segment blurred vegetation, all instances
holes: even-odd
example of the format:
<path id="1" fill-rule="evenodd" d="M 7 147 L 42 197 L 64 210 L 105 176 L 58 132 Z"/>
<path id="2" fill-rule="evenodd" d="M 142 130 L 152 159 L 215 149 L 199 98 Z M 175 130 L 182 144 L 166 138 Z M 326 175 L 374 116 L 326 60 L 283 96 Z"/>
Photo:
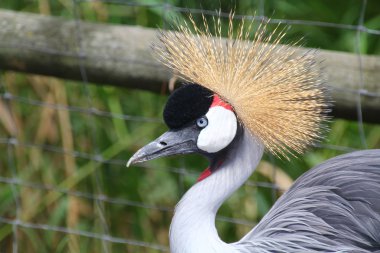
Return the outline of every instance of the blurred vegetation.
<path id="1" fill-rule="evenodd" d="M 33 145 L 12 145 L 0 144 L 0 177 L 15 177 L 19 180 L 93 194 L 100 194 L 150 206 L 156 206 L 173 208 L 184 192 L 195 182 L 197 175 L 208 163 L 194 154 L 183 158 L 170 158 L 153 161 L 139 167 L 126 168 L 122 163 L 103 163 L 76 156 L 74 152 L 81 152 L 99 156 L 106 160 L 113 159 L 127 160 L 137 149 L 156 137 L 167 128 L 159 121 L 166 96 L 146 92 L 80 83 L 47 77 L 3 71 L 0 75 L 0 94 L 8 93 L 31 100 L 37 100 L 47 104 L 56 104 L 84 108 L 95 108 L 117 114 L 137 116 L 128 120 L 93 115 L 78 111 L 69 111 L 49 106 L 33 105 L 24 100 L 0 100 L 0 138 L 16 137 L 19 142 Z M 274 19 L 303 20 L 355 25 L 359 23 L 362 0 L 279 1 L 271 0 L 207 1 L 183 0 L 105 1 L 53 0 L 1 0 L 0 8 L 59 16 L 72 20 L 76 13 L 85 21 L 167 28 L 174 19 L 183 19 L 186 14 L 172 8 L 168 4 L 179 7 L 213 10 L 221 8 L 224 13 L 235 7 L 237 15 L 268 15 Z M 157 208 L 101 202 L 55 191 L 49 191 L 32 187 L 0 183 L 0 216 L 38 224 L 46 224 L 110 235 L 117 237 L 164 245 L 168 244 L 168 231 L 172 213 Z M 219 214 L 223 217 L 245 220 L 255 223 L 265 214 L 282 191 L 295 179 L 309 168 L 327 159 L 346 151 L 338 148 L 319 148 L 309 152 L 301 158 L 285 163 L 267 155 L 252 178 L 223 205 Z M 106 252 L 105 247 L 111 252 L 159 252 L 149 248 L 113 243 L 103 243 L 99 240 L 50 231 L 19 227 L 17 241 L 20 252 Z M 331 27 L 323 27 L 312 25 L 291 25 L 287 39 L 292 40 L 305 36 L 304 44 L 309 47 L 355 52 L 359 49 L 363 54 L 380 54 L 380 37 L 361 32 L 359 45 L 356 31 Z M 331 129 L 324 144 L 352 149 L 364 148 L 358 129 L 358 123 L 336 119 L 331 122 Z M 217 222 L 221 237 L 228 242 L 235 241 L 252 228 L 251 224 L 237 224 L 220 218 Z M 380 1 L 369 0 L 362 25 L 372 29 L 380 29 Z M 380 126 L 364 124 L 367 148 L 380 148 Z M 11 225 L 0 224 L 0 252 L 11 252 L 13 236 Z M 40 144 L 62 148 L 66 154 L 39 148 Z M 282 189 L 274 190 L 264 184 L 257 184 L 253 182 L 276 183 Z M 19 201 L 18 213 L 15 195 Z M 104 221 L 99 217 L 104 213 Z M 147 122 L 144 118 L 153 119 Z"/>

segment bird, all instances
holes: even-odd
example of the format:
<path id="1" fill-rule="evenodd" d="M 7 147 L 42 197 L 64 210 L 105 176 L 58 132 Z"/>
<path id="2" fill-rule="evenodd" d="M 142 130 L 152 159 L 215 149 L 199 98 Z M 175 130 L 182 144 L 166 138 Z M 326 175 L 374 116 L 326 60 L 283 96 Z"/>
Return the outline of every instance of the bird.
<path id="1" fill-rule="evenodd" d="M 219 237 L 215 224 L 216 214 L 223 202 L 245 182 L 255 170 L 265 152 L 288 160 L 299 156 L 309 147 L 322 139 L 329 117 L 330 100 L 320 64 L 313 49 L 300 52 L 298 42 L 287 45 L 280 44 L 287 32 L 279 27 L 268 33 L 268 20 L 261 21 L 257 27 L 252 21 L 241 20 L 236 30 L 234 26 L 234 13 L 230 12 L 226 37 L 220 16 L 209 25 L 203 14 L 203 24 L 198 25 L 192 16 L 183 24 L 178 24 L 173 31 L 161 31 L 152 48 L 157 59 L 170 68 L 186 82 L 169 96 L 163 112 L 163 118 L 169 130 L 156 139 L 136 152 L 129 160 L 127 166 L 166 156 L 193 153 L 197 153 L 208 158 L 209 164 L 197 181 L 184 195 L 175 208 L 169 232 L 170 253 L 213 253 L 344 252 L 380 252 L 380 149 L 357 151 L 332 158 L 311 169 L 296 180 L 292 186 L 283 194 L 255 227 L 236 243 L 226 243 Z"/>

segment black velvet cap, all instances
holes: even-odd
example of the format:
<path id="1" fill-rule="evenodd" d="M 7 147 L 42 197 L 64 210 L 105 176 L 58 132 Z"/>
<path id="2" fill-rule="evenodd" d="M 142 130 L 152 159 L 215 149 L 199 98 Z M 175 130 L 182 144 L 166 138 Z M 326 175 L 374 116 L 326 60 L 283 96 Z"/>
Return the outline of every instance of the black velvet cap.
<path id="1" fill-rule="evenodd" d="M 180 128 L 202 116 L 206 114 L 210 107 L 212 103 L 213 99 L 213 92 L 197 84 L 186 84 L 176 90 L 169 96 L 168 100 L 164 109 L 163 116 L 165 122 L 170 129 L 175 129 Z"/>

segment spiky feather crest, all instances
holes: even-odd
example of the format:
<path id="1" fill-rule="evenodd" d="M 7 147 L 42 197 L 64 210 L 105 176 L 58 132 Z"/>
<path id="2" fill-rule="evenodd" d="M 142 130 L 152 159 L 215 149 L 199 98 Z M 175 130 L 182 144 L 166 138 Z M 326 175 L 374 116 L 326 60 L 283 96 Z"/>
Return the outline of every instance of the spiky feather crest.
<path id="1" fill-rule="evenodd" d="M 160 61 L 173 70 L 182 78 L 187 81 L 197 83 L 215 92 L 233 107 L 239 119 L 251 133 L 260 138 L 268 150 L 276 155 L 288 158 L 288 154 L 301 154 L 305 148 L 320 138 L 321 123 L 326 119 L 325 113 L 327 108 L 321 73 L 315 58 L 315 53 L 310 51 L 300 54 L 295 45 L 287 46 L 280 44 L 285 35 L 284 30 L 271 32 L 267 33 L 266 28 L 269 21 L 262 21 L 254 33 L 253 40 L 250 40 L 254 20 L 247 22 L 243 19 L 238 26 L 235 33 L 233 23 L 234 15 L 232 12 L 229 17 L 228 33 L 227 38 L 222 38 L 222 24 L 220 15 L 212 21 L 213 36 L 206 19 L 203 15 L 203 26 L 198 26 L 191 15 L 189 15 L 190 22 L 176 26 L 177 31 L 162 31 L 159 36 L 159 40 L 153 47 L 155 53 Z"/>

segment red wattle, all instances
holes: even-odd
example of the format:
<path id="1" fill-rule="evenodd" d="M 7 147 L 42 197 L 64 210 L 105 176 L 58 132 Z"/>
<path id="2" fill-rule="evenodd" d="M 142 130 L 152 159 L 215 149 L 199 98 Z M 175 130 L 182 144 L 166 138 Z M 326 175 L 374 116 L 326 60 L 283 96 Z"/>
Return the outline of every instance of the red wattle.
<path id="1" fill-rule="evenodd" d="M 214 94 L 213 101 L 210 107 L 219 106 L 221 106 L 228 110 L 229 110 L 233 111 L 232 106 L 220 99 L 220 97 L 218 95 Z"/>
<path id="2" fill-rule="evenodd" d="M 212 172 L 209 167 L 205 169 L 200 175 L 197 181 L 198 182 L 202 181 L 203 180 L 212 174 Z"/>

